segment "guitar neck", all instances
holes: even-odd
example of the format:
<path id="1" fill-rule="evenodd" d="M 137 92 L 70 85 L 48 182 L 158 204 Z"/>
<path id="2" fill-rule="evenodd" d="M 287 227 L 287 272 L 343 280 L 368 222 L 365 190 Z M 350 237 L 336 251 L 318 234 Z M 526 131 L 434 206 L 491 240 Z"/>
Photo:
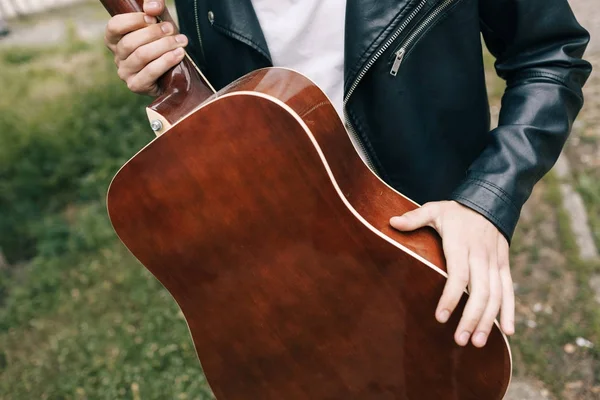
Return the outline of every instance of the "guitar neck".
<path id="1" fill-rule="evenodd" d="M 165 73 L 157 82 L 161 95 L 147 107 L 153 121 L 161 121 L 156 126 L 162 127 L 156 133 L 161 134 L 171 125 L 181 120 L 207 99 L 214 94 L 215 90 L 193 61 L 187 53 L 183 60 L 177 65 Z M 100 0 L 107 11 L 113 16 L 119 14 L 138 12 L 143 12 L 143 0 Z M 174 22 L 166 9 L 161 19 Z"/>

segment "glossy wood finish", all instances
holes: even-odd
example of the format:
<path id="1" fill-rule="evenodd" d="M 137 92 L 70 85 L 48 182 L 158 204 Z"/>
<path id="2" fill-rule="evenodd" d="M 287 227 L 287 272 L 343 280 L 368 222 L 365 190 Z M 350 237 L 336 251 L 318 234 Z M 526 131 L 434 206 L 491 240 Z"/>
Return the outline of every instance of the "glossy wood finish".
<path id="1" fill-rule="evenodd" d="M 279 68 L 269 68 L 254 72 L 228 86 L 223 92 L 248 91 L 256 91 L 274 96 L 283 101 L 297 112 L 315 136 L 344 195 L 356 210 L 372 225 L 383 233 L 417 253 L 445 271 L 445 260 L 440 238 L 433 229 L 428 228 L 408 233 L 403 233 L 391 228 L 388 222 L 390 217 L 413 210 L 419 206 L 407 198 L 402 196 L 376 177 L 361 160 L 349 139 L 343 140 L 348 136 L 342 122 L 325 94 L 304 76 L 291 70 Z"/>
<path id="2" fill-rule="evenodd" d="M 510 351 L 500 331 L 495 326 L 484 349 L 456 346 L 452 337 L 467 298 L 466 294 L 448 324 L 439 324 L 433 316 L 446 279 L 435 267 L 444 268 L 439 240 L 430 229 L 403 235 L 388 228 L 389 217 L 414 208 L 414 204 L 387 187 L 366 168 L 353 148 L 336 113 L 320 90 L 303 76 L 287 70 L 273 68 L 253 72 L 219 92 L 216 97 L 149 144 L 120 170 L 109 189 L 108 206 L 113 226 L 127 247 L 168 289 L 184 312 L 205 374 L 218 399 L 330 399 L 495 400 L 503 398 L 511 375 Z M 421 261 L 396 243 L 414 251 L 434 264 Z M 291 108 L 305 123 L 308 133 L 287 107 Z M 328 174 L 320 149 L 335 179 Z"/>
<path id="3" fill-rule="evenodd" d="M 162 77 L 159 82 L 160 87 L 166 88 L 162 92 L 162 94 L 148 107 L 165 118 L 172 125 L 189 114 L 215 93 L 204 83 L 204 79 L 200 74 L 190 59 L 186 57 L 182 62 Z"/>
<path id="4" fill-rule="evenodd" d="M 170 70 L 158 80 L 161 95 L 148 107 L 166 119 L 168 123 L 173 124 L 193 111 L 204 101 L 214 94 L 210 84 L 206 80 L 198 70 L 189 57 L 186 56 L 179 64 Z M 143 12 L 143 0 L 100 0 L 107 11 L 113 16 L 119 14 L 133 12 Z M 167 10 L 162 18 L 166 20 L 172 20 Z"/>

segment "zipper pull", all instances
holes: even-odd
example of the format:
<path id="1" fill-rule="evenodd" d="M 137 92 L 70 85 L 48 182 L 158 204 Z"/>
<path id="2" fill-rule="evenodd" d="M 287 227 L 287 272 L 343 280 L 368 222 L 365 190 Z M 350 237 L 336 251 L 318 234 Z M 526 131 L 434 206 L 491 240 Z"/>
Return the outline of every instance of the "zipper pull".
<path id="1" fill-rule="evenodd" d="M 390 75 L 395 76 L 397 75 L 399 69 L 404 57 L 406 51 L 405 48 L 402 48 L 396 52 L 396 56 L 391 69 L 390 71 Z"/>

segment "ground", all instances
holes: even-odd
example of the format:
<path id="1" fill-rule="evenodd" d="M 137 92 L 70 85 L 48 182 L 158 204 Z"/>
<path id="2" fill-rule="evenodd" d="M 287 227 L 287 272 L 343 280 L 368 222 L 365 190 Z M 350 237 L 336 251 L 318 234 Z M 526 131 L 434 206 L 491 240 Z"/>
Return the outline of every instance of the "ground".
<path id="1" fill-rule="evenodd" d="M 517 297 L 517 335 L 511 340 L 515 369 L 507 400 L 583 400 L 600 399 L 600 263 L 597 252 L 600 242 L 600 72 L 592 75 L 585 88 L 585 106 L 575 124 L 560 161 L 552 172 L 537 186 L 524 208 L 511 249 L 511 264 Z M 60 13 L 54 12 L 24 21 L 11 21 L 14 34 L 0 41 L 0 47 L 39 45 L 43 43 L 50 45 L 67 39 L 74 29 L 81 38 L 98 41 L 101 36 L 106 19 L 103 9 L 85 4 Z M 593 34 L 586 58 L 600 70 L 600 8 L 595 0 L 570 0 L 579 21 Z M 43 337 L 15 325 L 5 339 L 0 333 L 0 344 L 6 340 L 20 357 L 27 358 L 33 343 L 43 342 Z M 68 295 L 74 299 L 87 299 L 94 304 L 122 281 L 106 278 L 105 283 L 95 291 L 80 292 L 77 288 L 69 289 Z M 503 83 L 493 76 L 492 60 L 488 56 L 487 60 L 492 113 L 498 113 Z M 35 375 L 50 368 L 45 363 L 52 365 L 52 353 L 37 352 L 27 373 Z M 38 317 L 39 332 L 52 332 L 58 321 L 68 327 L 67 321 Z M 164 358 L 174 351 L 172 345 L 160 346 L 153 343 L 145 351 L 153 358 L 155 353 Z M 120 334 L 126 337 L 136 335 L 134 341 L 153 340 L 151 336 L 145 337 L 130 324 Z M 126 383 L 135 398 L 140 385 L 134 380 Z M 173 379 L 179 384 L 195 376 L 193 371 Z M 83 384 L 66 398 L 83 398 Z M 6 377 L 29 377 L 9 367 Z M 77 332 L 76 327 L 60 331 L 65 340 L 70 338 L 70 331 Z M 119 347 L 111 347 L 105 350 L 118 359 Z M 108 318 L 109 313 L 102 308 L 98 310 L 98 318 Z M 153 303 L 158 310 L 158 301 L 169 301 L 164 293 Z M 77 62 L 70 61 L 75 65 L 85 64 L 85 55 Z M 180 346 L 186 351 L 192 351 L 187 343 Z M 90 263 L 102 266 L 103 258 Z M 85 349 L 95 355 L 94 347 Z M 116 257 L 107 252 L 106 258 Z M 145 297 L 142 291 L 135 296 Z M 3 370 L 0 358 L 0 375 Z"/>
<path id="2" fill-rule="evenodd" d="M 534 400 L 559 398 L 571 400 L 600 399 L 600 363 L 596 347 L 600 345 L 597 314 L 600 286 L 597 250 L 600 240 L 600 74 L 594 73 L 584 87 L 585 105 L 575 124 L 560 161 L 552 172 L 536 189 L 524 208 L 512 251 L 512 270 L 517 289 L 518 334 L 513 341 L 515 361 L 515 377 L 508 398 L 514 400 L 530 399 Z M 585 57 L 598 70 L 600 66 L 600 10 L 595 0 L 570 0 L 572 7 L 579 21 L 590 31 L 592 38 Z M 495 106 L 499 104 L 496 97 Z"/>

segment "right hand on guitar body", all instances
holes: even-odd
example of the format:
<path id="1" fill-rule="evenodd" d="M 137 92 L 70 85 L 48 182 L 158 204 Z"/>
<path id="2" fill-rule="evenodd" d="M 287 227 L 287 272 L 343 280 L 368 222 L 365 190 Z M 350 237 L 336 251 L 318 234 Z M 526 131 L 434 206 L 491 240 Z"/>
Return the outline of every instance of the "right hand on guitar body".
<path id="1" fill-rule="evenodd" d="M 184 59 L 185 52 L 183 48 L 188 44 L 187 36 L 178 33 L 176 26 L 173 22 L 168 13 L 163 16 L 166 21 L 158 22 L 156 18 L 164 12 L 164 2 L 160 0 L 144 1 L 144 12 L 129 13 L 116 15 L 110 19 L 105 30 L 105 44 L 113 54 L 119 77 L 125 82 L 130 90 L 135 93 L 156 96 L 162 94 L 156 80 Z"/>

